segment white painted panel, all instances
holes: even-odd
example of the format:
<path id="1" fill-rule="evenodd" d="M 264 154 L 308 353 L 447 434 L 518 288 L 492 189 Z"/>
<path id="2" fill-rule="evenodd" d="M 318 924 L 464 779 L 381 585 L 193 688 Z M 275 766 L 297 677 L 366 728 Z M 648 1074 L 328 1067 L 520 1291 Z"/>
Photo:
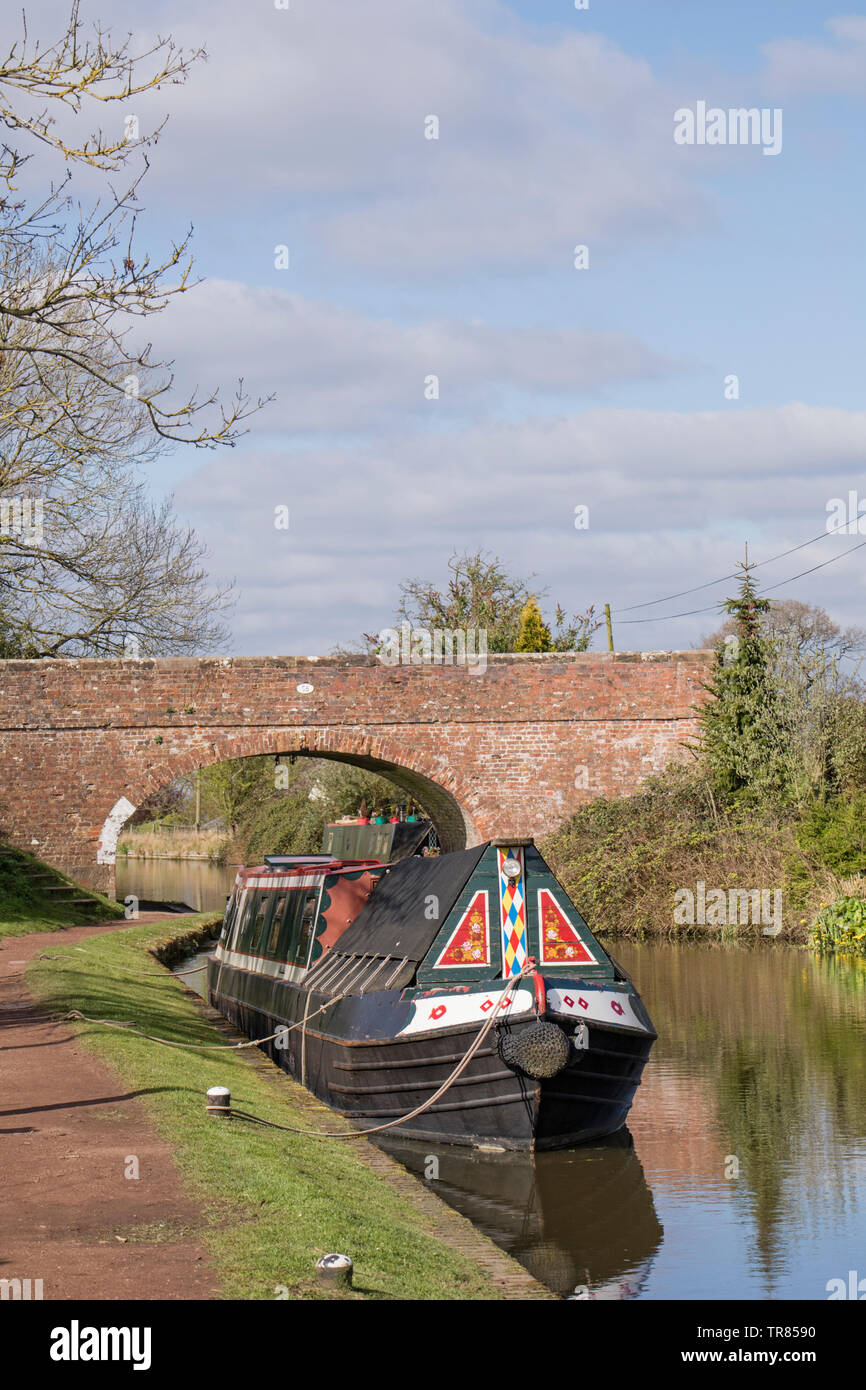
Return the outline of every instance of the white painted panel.
<path id="1" fill-rule="evenodd" d="M 115 863 L 116 857 L 116 849 L 119 833 L 126 820 L 133 814 L 136 808 L 126 797 L 121 797 L 115 804 L 104 823 L 100 835 L 97 851 L 97 863 L 110 865 Z"/>
<path id="2" fill-rule="evenodd" d="M 624 992 L 606 989 L 598 990 L 581 989 L 576 984 L 574 988 L 548 988 L 546 992 L 548 1011 L 575 1018 L 587 1019 L 615 1026 L 619 1025 L 638 1029 L 644 1032 L 649 1031 L 637 1016 L 632 1006 L 630 996 Z"/>
<path id="3" fill-rule="evenodd" d="M 470 1023 L 482 1023 L 493 1010 L 502 993 L 504 982 L 496 981 L 493 990 L 473 992 L 468 994 L 448 993 L 427 996 L 415 1001 L 415 1011 L 409 1023 L 400 1031 L 400 1036 Z M 529 1012 L 534 1008 L 534 991 L 518 988 L 509 995 L 498 1012 L 497 1017 L 502 1018 Z"/>

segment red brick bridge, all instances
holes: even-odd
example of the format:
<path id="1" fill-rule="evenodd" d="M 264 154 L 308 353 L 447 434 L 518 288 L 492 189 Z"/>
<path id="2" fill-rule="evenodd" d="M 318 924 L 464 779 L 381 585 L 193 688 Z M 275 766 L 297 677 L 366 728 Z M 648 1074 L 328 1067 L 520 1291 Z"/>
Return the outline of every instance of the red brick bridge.
<path id="1" fill-rule="evenodd" d="M 502 832 L 542 836 L 593 796 L 633 792 L 647 775 L 688 756 L 682 743 L 695 734 L 694 704 L 702 698 L 711 652 L 489 655 L 484 673 L 465 666 L 383 666 L 371 657 L 95 659 L 0 661 L 0 833 L 91 886 L 112 889 L 116 835 L 140 802 L 177 776 L 225 759 L 268 753 L 332 758 L 382 773 L 408 792 L 431 815 L 445 849 L 461 848 Z"/>

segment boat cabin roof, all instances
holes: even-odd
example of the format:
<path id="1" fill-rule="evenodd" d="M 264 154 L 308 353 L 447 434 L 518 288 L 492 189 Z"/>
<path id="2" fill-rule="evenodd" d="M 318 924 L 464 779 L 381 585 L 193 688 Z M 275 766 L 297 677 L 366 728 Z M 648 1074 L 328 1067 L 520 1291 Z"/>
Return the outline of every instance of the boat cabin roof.
<path id="1" fill-rule="evenodd" d="M 452 853 L 438 858 L 407 858 L 388 869 L 367 904 L 340 938 L 340 951 L 346 953 L 395 955 L 417 963 L 423 960 L 442 925 L 451 912 L 457 898 L 489 846 L 482 844 L 471 849 Z"/>
<path id="2" fill-rule="evenodd" d="M 614 978 L 614 964 L 532 841 L 493 841 L 436 858 L 411 858 L 386 866 L 368 900 L 341 935 L 331 954 L 369 960 L 371 972 L 382 958 L 393 958 L 404 970 L 386 987 L 398 987 L 412 977 L 420 985 L 433 985 L 445 979 L 472 981 L 480 972 L 514 974 L 530 956 L 553 973 L 577 971 L 585 978 Z M 325 971 L 324 962 L 309 978 L 313 989 Z M 351 985 L 368 988 L 363 974 Z"/>
<path id="3" fill-rule="evenodd" d="M 242 886 L 272 887 L 277 888 L 293 878 L 308 878 L 312 875 L 317 878 L 345 873 L 357 873 L 369 869 L 378 869 L 383 867 L 382 861 L 375 859 L 352 860 L 336 859 L 329 856 L 266 856 L 265 864 L 240 868 L 237 877 Z"/>

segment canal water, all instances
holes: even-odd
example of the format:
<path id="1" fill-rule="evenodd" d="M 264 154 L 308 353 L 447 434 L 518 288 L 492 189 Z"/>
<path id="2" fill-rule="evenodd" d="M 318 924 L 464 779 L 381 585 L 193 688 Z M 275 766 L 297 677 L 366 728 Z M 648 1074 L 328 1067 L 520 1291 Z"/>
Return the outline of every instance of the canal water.
<path id="1" fill-rule="evenodd" d="M 721 944 L 615 943 L 614 953 L 636 981 L 659 1032 L 625 1131 L 606 1144 L 536 1156 L 472 1151 L 387 1138 L 385 1148 L 561 1296 L 576 1299 L 826 1299 L 831 1280 L 866 1279 L 866 958 L 821 956 L 774 940 L 752 945 Z"/>
<path id="2" fill-rule="evenodd" d="M 133 858 L 118 855 L 116 863 L 116 896 L 121 903 L 130 893 L 143 901 L 160 901 L 185 904 L 193 911 L 222 911 L 235 880 L 237 865 L 217 865 L 205 860 L 188 860 Z"/>

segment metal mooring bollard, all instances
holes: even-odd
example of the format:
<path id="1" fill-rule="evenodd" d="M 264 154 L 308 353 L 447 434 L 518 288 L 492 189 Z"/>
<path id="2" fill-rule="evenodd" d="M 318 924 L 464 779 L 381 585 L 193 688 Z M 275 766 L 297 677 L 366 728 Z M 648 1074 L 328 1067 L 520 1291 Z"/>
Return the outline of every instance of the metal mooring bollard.
<path id="1" fill-rule="evenodd" d="M 352 1287 L 353 1262 L 351 1258 L 343 1254 L 333 1253 L 323 1257 L 317 1262 L 316 1267 L 318 1278 L 323 1282 L 333 1286 L 342 1287 Z"/>
<path id="2" fill-rule="evenodd" d="M 221 1086 L 214 1086 L 207 1091 L 207 1111 L 213 1117 L 229 1117 L 231 1096 L 228 1088 Z"/>

